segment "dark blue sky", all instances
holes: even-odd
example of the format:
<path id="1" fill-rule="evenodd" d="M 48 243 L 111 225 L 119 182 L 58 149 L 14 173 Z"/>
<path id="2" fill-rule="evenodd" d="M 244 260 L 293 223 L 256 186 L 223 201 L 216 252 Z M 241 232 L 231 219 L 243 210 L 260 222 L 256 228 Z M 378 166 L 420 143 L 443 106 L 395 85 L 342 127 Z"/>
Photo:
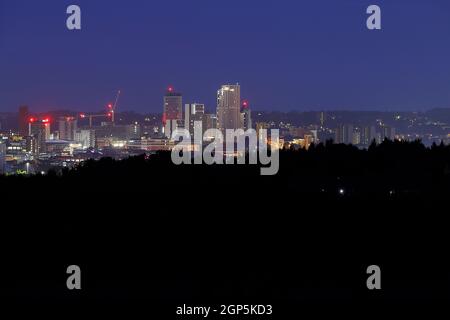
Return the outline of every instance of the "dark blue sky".
<path id="1" fill-rule="evenodd" d="M 35 111 L 54 109 L 98 110 L 113 98 L 118 87 L 124 91 L 120 109 L 144 112 L 161 112 L 162 96 L 167 85 L 171 84 L 184 94 L 184 102 L 204 102 L 214 111 L 216 90 L 221 84 L 240 82 L 243 98 L 249 99 L 254 109 L 283 110 L 354 109 L 371 110 L 421 110 L 436 107 L 450 107 L 450 0 L 311 0 L 307 1 L 295 0 L 150 0 L 0 0 L 0 111 L 15 110 L 21 104 L 27 104 Z M 74 32 L 66 29 L 66 7 L 71 4 L 79 4 L 82 10 L 82 30 Z M 372 3 L 382 7 L 382 31 L 369 31 L 366 27 L 366 9 Z"/>

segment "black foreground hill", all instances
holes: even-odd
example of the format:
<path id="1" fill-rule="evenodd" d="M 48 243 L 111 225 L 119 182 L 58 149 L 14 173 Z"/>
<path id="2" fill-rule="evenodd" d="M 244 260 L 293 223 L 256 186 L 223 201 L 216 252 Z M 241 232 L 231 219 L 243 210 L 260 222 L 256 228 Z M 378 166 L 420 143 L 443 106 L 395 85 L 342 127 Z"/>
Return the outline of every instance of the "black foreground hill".
<path id="1" fill-rule="evenodd" d="M 396 142 L 386 141 L 365 151 L 346 145 L 321 144 L 306 150 L 287 150 L 280 153 L 280 172 L 274 176 L 260 176 L 259 166 L 243 165 L 212 166 L 200 165 L 174 166 L 168 153 L 135 157 L 120 161 L 109 159 L 86 162 L 75 170 L 30 177 L 0 177 L 2 207 L 5 285 L 0 297 L 13 305 L 50 309 L 94 310 L 105 313 L 151 311 L 161 318 L 176 318 L 175 307 L 181 304 L 273 304 L 280 316 L 311 312 L 318 316 L 361 314 L 359 310 L 377 310 L 381 314 L 389 308 L 402 315 L 419 310 L 435 310 L 450 303 L 450 266 L 448 262 L 450 175 L 450 147 L 442 145 L 426 148 L 419 142 Z M 65 288 L 66 267 L 77 263 L 83 271 L 83 290 L 71 293 Z M 366 268 L 374 263 L 382 269 L 382 291 L 373 292 L 366 289 Z"/>

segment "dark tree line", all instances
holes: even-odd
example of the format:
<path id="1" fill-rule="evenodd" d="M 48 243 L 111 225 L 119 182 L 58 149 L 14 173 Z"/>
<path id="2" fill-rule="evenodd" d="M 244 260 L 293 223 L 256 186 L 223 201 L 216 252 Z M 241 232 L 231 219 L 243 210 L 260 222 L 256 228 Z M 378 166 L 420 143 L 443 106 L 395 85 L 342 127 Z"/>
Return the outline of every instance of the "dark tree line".
<path id="1" fill-rule="evenodd" d="M 184 190 L 196 188 L 235 186 L 241 190 L 257 188 L 276 189 L 280 194 L 292 192 L 322 193 L 332 196 L 359 196 L 375 194 L 387 196 L 398 196 L 410 194 L 447 193 L 450 189 L 450 147 L 443 144 L 426 147 L 419 141 L 412 142 L 386 141 L 378 145 L 373 144 L 367 149 L 362 150 L 350 145 L 334 144 L 330 142 L 313 145 L 307 150 L 284 150 L 280 152 L 280 169 L 276 176 L 260 176 L 260 165 L 185 165 L 177 166 L 172 163 L 170 152 L 162 152 L 149 156 L 143 155 L 121 160 L 106 158 L 86 161 L 75 169 L 58 172 L 51 171 L 45 176 L 20 177 L 16 176 L 0 177 L 0 188 L 6 191 L 16 190 L 24 187 L 38 191 L 43 188 L 57 192 L 70 189 L 76 189 L 81 192 L 87 191 L 100 192 L 139 192 L 156 191 L 164 189 L 168 190 L 175 185 Z"/>

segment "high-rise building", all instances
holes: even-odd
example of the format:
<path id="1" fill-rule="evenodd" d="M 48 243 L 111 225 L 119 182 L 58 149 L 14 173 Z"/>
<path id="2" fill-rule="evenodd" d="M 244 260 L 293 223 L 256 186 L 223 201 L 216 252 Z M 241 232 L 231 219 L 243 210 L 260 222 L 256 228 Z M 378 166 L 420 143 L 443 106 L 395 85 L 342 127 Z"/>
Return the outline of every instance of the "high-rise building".
<path id="1" fill-rule="evenodd" d="M 246 99 L 242 102 L 241 117 L 241 123 L 245 131 L 246 130 L 252 129 L 253 126 L 252 123 L 251 111 L 249 103 Z"/>
<path id="2" fill-rule="evenodd" d="M 364 127 L 363 131 L 361 133 L 361 143 L 364 145 L 369 146 L 375 139 L 376 141 L 376 130 L 374 126 L 367 126 L 369 127 Z"/>
<path id="3" fill-rule="evenodd" d="M 19 108 L 18 123 L 19 135 L 23 136 L 27 136 L 29 133 L 28 123 L 29 117 L 29 110 L 28 106 L 20 106 Z"/>
<path id="4" fill-rule="evenodd" d="M 392 140 L 392 141 L 395 140 L 395 128 L 393 128 L 389 126 L 382 126 L 381 129 L 381 141 L 384 141 L 385 139 Z"/>
<path id="5" fill-rule="evenodd" d="M 182 95 L 183 94 L 175 92 L 173 87 L 169 87 L 164 97 L 163 119 L 162 120 L 163 128 L 163 132 L 165 136 L 171 138 L 172 132 L 183 125 Z"/>
<path id="6" fill-rule="evenodd" d="M 335 132 L 335 143 L 340 144 L 352 144 L 353 142 L 353 134 L 354 130 L 353 129 L 353 125 L 349 124 L 345 124 L 347 125 L 339 125 Z"/>
<path id="7" fill-rule="evenodd" d="M 206 124 L 205 113 L 205 105 L 203 104 L 193 103 L 195 104 L 186 104 L 185 107 L 185 114 L 184 112 L 185 117 L 184 128 L 188 130 L 193 136 L 195 128 L 196 129 L 201 129 L 197 127 L 200 125 L 199 124 L 200 121 L 201 123 L 202 131 L 203 131 Z"/>
<path id="8" fill-rule="evenodd" d="M 227 129 L 242 129 L 240 106 L 241 102 L 240 97 L 240 85 L 224 85 L 218 90 L 217 97 L 217 121 L 218 129 L 224 131 Z"/>
<path id="9" fill-rule="evenodd" d="M 323 112 L 320 112 L 319 116 L 320 126 L 323 127 L 324 127 L 326 120 L 327 116 L 325 112 L 321 111 Z"/>
<path id="10" fill-rule="evenodd" d="M 64 140 L 70 141 L 74 141 L 75 139 L 74 138 L 75 132 L 77 129 L 77 122 L 76 118 L 72 117 L 61 117 L 58 122 L 59 124 L 59 139 Z"/>
<path id="11" fill-rule="evenodd" d="M 50 120 L 47 118 L 43 119 L 29 118 L 29 134 L 34 140 L 33 146 L 30 151 L 38 155 L 46 152 L 46 141 L 49 140 L 50 134 Z"/>
<path id="12" fill-rule="evenodd" d="M 352 134 L 352 144 L 355 145 L 360 145 L 361 143 L 361 131 L 359 130 L 355 130 Z"/>

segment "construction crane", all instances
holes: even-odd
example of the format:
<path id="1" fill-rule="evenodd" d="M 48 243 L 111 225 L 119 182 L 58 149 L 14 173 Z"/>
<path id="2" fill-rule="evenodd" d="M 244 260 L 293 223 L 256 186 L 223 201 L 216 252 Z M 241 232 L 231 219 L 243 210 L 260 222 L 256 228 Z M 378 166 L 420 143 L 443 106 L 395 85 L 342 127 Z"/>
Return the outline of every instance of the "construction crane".
<path id="1" fill-rule="evenodd" d="M 93 119 L 102 117 L 111 118 L 111 119 L 112 124 L 115 124 L 115 115 L 121 93 L 121 90 L 118 90 L 115 100 L 114 104 L 108 104 L 108 110 L 106 114 L 91 114 L 87 115 L 83 113 L 84 114 L 80 114 L 80 118 L 83 119 L 88 118 L 89 120 L 89 127 L 92 127 Z"/>
<path id="2" fill-rule="evenodd" d="M 89 126 L 91 129 L 92 125 L 93 118 L 99 118 L 101 117 L 106 118 L 104 117 L 110 118 L 112 117 L 112 113 L 100 114 L 91 114 L 87 115 L 83 113 L 84 114 L 80 114 L 80 118 L 83 119 L 88 118 L 89 120 Z"/>
<path id="3" fill-rule="evenodd" d="M 111 115 L 111 121 L 114 125 L 115 123 L 115 116 L 119 100 L 121 94 L 121 90 L 118 90 L 115 100 L 114 104 L 110 104 L 108 105 L 109 111 Z"/>

